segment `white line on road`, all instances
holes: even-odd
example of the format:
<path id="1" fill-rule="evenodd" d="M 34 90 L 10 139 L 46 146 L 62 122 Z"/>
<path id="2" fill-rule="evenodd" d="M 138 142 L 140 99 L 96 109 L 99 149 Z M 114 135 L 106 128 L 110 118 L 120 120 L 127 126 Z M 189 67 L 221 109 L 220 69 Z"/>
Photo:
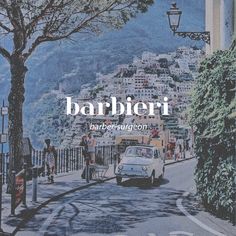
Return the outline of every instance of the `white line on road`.
<path id="1" fill-rule="evenodd" d="M 174 232 L 170 232 L 169 235 L 170 236 L 176 236 L 181 235 L 184 236 L 182 235 L 189 236 L 194 236 L 194 234 L 192 233 L 187 232 L 183 231 L 172 231 Z"/>
<path id="2" fill-rule="evenodd" d="M 199 226 L 203 229 L 213 234 L 213 235 L 220 236 L 226 236 L 226 235 L 219 232 L 211 228 L 203 223 L 193 216 L 187 212 L 187 211 L 183 206 L 182 204 L 183 198 L 179 198 L 178 200 L 177 198 L 176 204 L 179 209 L 186 217 Z M 183 195 L 183 197 L 185 197 L 189 195 L 189 192 L 185 192 Z"/>

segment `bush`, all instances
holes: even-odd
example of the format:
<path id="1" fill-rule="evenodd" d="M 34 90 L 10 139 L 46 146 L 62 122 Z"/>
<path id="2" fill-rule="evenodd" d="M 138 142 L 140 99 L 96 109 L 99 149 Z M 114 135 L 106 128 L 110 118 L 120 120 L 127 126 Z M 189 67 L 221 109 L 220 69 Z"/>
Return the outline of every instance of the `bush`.
<path id="1" fill-rule="evenodd" d="M 234 180 L 236 175 L 236 171 L 234 163 L 235 155 L 236 130 L 235 125 L 236 111 L 235 113 L 236 101 L 235 95 L 236 65 L 236 48 L 234 41 L 234 46 L 229 50 L 224 52 L 220 51 L 216 52 L 212 57 L 208 58 L 201 63 L 200 71 L 194 91 L 190 114 L 190 124 L 194 127 L 195 143 L 195 151 L 198 158 L 198 162 L 195 173 L 195 178 L 198 194 L 207 208 L 221 217 L 225 217 L 233 219 L 235 216 L 235 203 Z"/>

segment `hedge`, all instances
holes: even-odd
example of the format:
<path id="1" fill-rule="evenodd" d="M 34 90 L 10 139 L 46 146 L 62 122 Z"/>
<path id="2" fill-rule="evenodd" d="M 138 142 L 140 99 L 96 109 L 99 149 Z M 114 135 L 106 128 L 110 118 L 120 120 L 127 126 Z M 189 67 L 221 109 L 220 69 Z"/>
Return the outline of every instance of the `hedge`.
<path id="1" fill-rule="evenodd" d="M 192 101 L 190 113 L 190 123 L 194 130 L 195 146 L 195 152 L 198 159 L 198 163 L 195 172 L 195 179 L 197 187 L 197 191 L 204 205 L 210 210 L 218 215 L 235 221 L 235 189 L 234 182 L 236 175 L 235 161 L 236 129 L 236 99 L 235 95 L 236 81 L 236 44 L 235 40 L 230 50 L 224 51 L 218 51 L 201 63 L 198 76 L 192 97 Z"/>

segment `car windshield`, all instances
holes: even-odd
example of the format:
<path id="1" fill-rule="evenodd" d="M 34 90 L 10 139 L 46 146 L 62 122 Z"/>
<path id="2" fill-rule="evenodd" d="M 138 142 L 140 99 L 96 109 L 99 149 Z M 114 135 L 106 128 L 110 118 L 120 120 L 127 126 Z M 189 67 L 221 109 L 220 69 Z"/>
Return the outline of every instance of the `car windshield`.
<path id="1" fill-rule="evenodd" d="M 152 158 L 153 154 L 153 150 L 151 148 L 145 147 L 131 147 L 127 148 L 127 149 L 125 153 L 125 156 L 130 157 L 139 157 Z"/>

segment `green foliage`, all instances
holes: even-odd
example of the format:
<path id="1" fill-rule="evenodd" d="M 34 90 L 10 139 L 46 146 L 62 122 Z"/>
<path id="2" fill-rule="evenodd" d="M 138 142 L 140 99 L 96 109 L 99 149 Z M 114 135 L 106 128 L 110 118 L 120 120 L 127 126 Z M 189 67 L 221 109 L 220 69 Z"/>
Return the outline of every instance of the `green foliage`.
<path id="1" fill-rule="evenodd" d="M 233 201 L 235 194 L 233 191 L 234 179 L 236 175 L 236 170 L 233 163 L 235 156 L 235 116 L 236 100 L 235 96 L 236 66 L 236 48 L 232 47 L 227 51 L 219 51 L 202 62 L 199 72 L 200 72 L 193 94 L 193 99 L 190 114 L 190 124 L 194 127 L 195 143 L 195 151 L 198 158 L 198 164 L 195 173 L 195 178 L 199 195 L 207 207 L 222 216 L 227 217 L 234 215 Z"/>

